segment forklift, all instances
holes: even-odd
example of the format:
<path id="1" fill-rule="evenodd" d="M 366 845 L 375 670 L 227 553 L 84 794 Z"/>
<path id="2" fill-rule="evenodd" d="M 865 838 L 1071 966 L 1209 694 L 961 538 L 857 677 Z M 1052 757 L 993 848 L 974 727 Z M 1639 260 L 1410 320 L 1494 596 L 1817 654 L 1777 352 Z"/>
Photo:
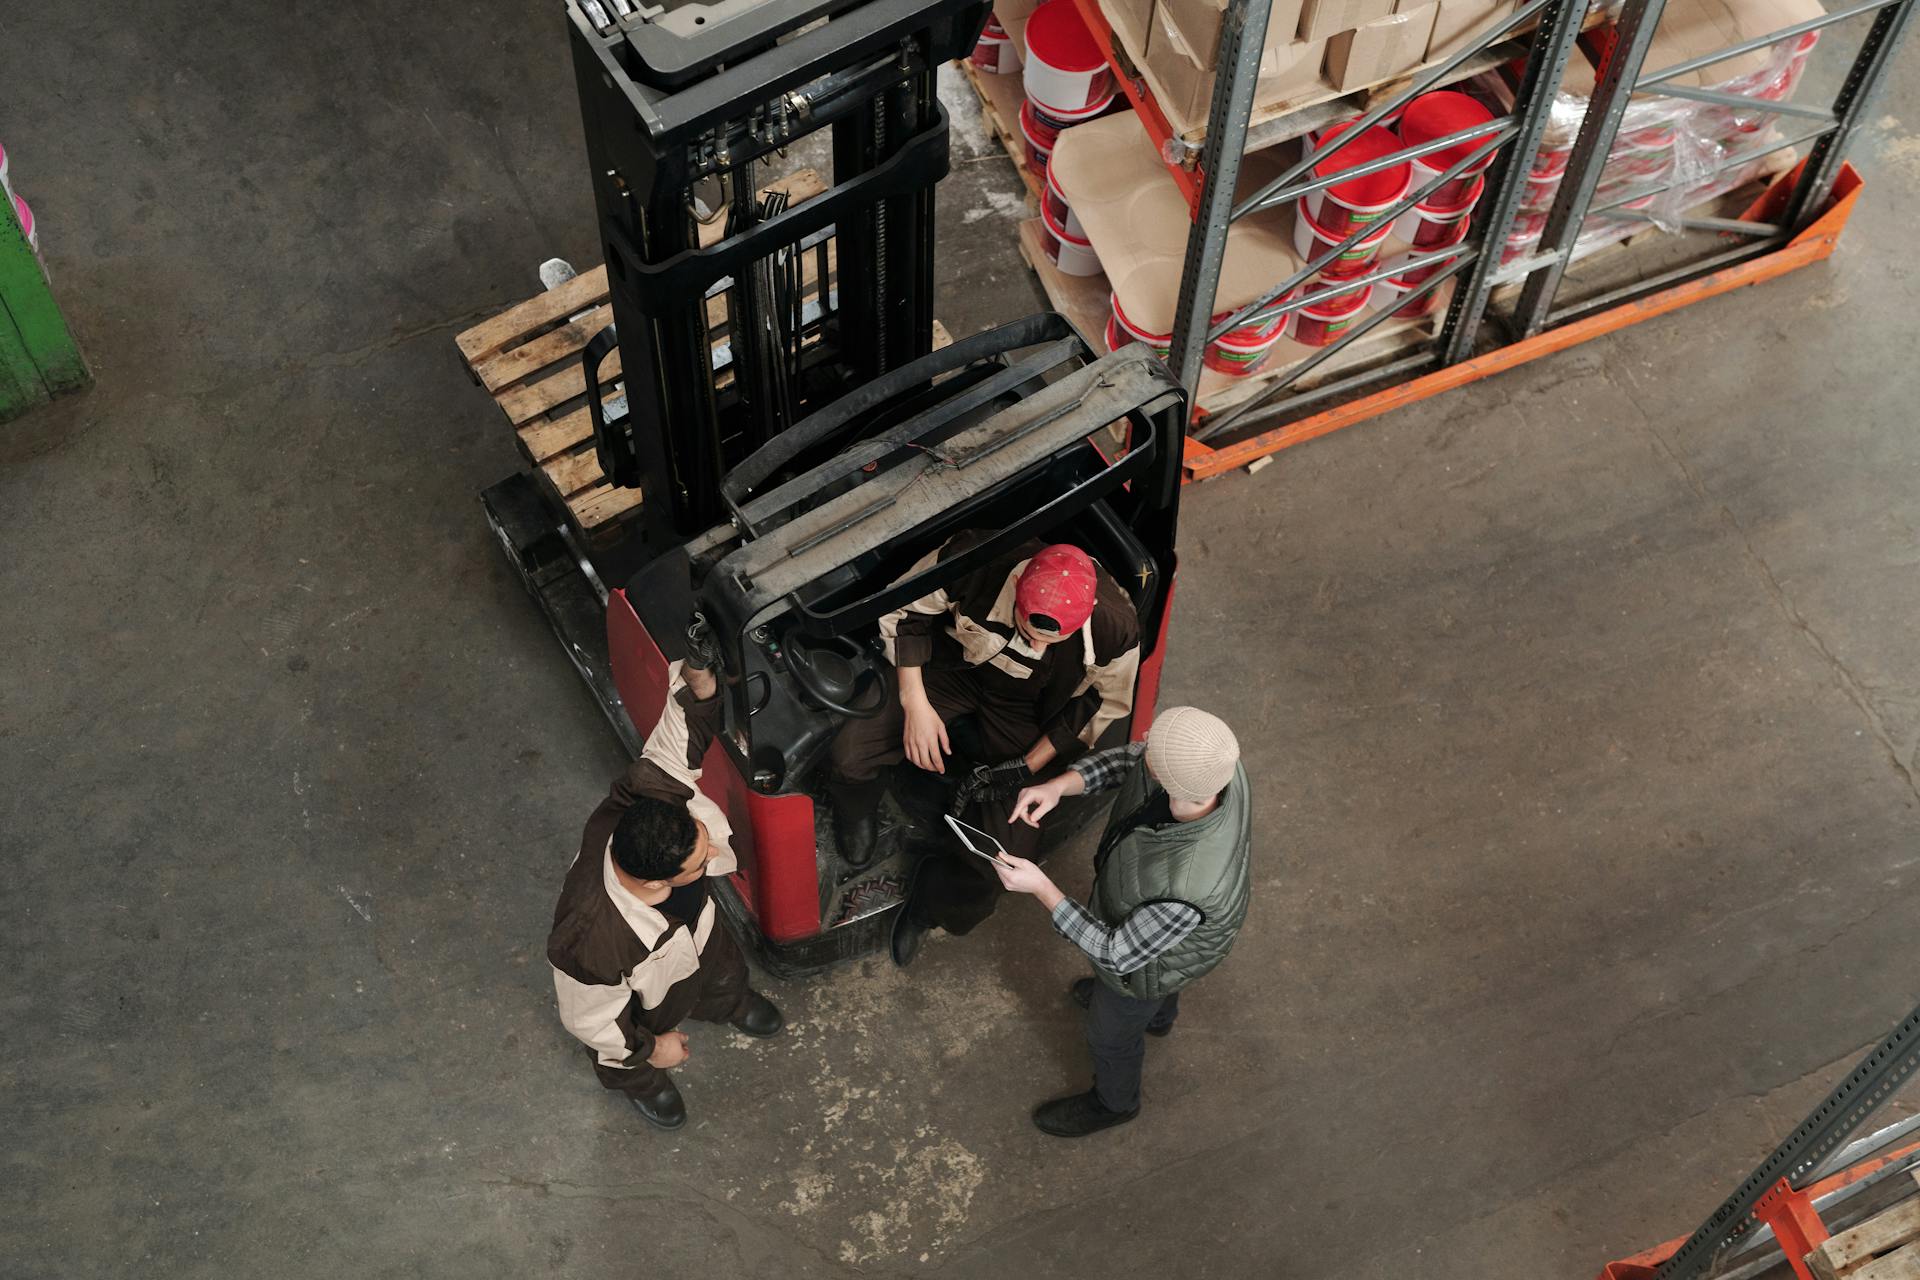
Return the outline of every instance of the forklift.
<path id="1" fill-rule="evenodd" d="M 623 393 L 606 403 L 589 392 L 595 454 L 610 483 L 639 489 L 641 502 L 612 538 L 583 539 L 523 473 L 481 495 L 497 538 L 631 753 L 657 721 L 696 613 L 719 648 L 724 727 L 704 758 L 699 785 L 727 816 L 740 869 L 712 886 L 723 920 L 763 969 L 787 977 L 883 947 L 915 860 L 951 835 L 942 821 L 972 760 L 940 777 L 900 765 L 882 807 L 879 849 L 861 869 L 846 864 L 824 791 L 827 748 L 844 722 L 880 713 L 896 695 L 877 620 L 1035 538 L 1084 547 L 1133 595 L 1143 647 L 1132 716 L 1111 726 L 1099 747 L 1145 737 L 1157 691 L 1172 596 L 1186 395 L 1164 365 L 1139 345 L 1100 355 L 1062 316 L 1044 312 L 934 349 L 933 188 L 948 170 L 948 120 L 935 90 L 938 65 L 968 54 L 991 11 L 987 0 L 716 0 L 712 3 L 566 0 L 613 321 L 581 353 L 586 388 L 601 387 L 601 364 L 617 351 Z M 755 189 L 790 146 L 829 130 L 832 175 L 822 195 L 795 205 Z M 1095 816 L 1101 797 L 1066 803 L 1042 835 L 1049 850 Z M 960 530 L 986 533 L 969 551 L 915 568 Z"/>

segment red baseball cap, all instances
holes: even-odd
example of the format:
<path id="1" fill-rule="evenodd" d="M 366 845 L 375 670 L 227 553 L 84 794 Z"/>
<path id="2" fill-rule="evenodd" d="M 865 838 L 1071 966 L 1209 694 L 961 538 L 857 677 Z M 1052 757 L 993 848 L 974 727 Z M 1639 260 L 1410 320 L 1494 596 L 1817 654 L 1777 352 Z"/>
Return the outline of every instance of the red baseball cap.
<path id="1" fill-rule="evenodd" d="M 1037 633 L 1050 639 L 1073 633 L 1085 624 L 1094 611 L 1097 588 L 1097 571 L 1093 559 L 1080 548 L 1067 544 L 1056 544 L 1045 547 L 1032 557 L 1018 579 L 1015 590 L 1015 613 Z M 1052 620 L 1053 626 L 1034 626 L 1034 615 Z"/>

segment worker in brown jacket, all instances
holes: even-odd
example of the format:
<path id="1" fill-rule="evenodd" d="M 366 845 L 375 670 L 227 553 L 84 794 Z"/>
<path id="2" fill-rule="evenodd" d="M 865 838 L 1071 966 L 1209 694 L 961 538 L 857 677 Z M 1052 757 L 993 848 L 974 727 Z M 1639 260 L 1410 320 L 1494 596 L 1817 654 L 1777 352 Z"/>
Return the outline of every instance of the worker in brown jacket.
<path id="1" fill-rule="evenodd" d="M 985 826 L 1012 852 L 1034 856 L 1040 835 L 1034 827 L 1005 821 L 1013 796 L 1022 786 L 1055 773 L 1094 746 L 1107 728 L 1130 713 L 1140 658 L 1138 618 L 1132 600 L 1108 571 L 1079 547 L 1032 540 L 879 620 L 880 636 L 897 673 L 898 696 L 879 716 L 847 721 L 833 743 L 829 789 L 843 857 L 856 868 L 870 861 L 877 839 L 877 813 L 890 769 L 904 760 L 931 773 L 946 774 L 962 716 L 971 733 L 971 764 L 987 767 L 983 810 L 970 811 L 969 820 Z M 991 914 L 1004 890 L 984 861 L 942 848 L 916 863 L 906 903 L 896 917 L 891 952 L 897 964 L 910 964 L 927 932 L 935 926 L 962 935 Z M 978 544 L 987 534 L 969 530 L 955 535 L 910 570 L 915 575 Z"/>
<path id="2" fill-rule="evenodd" d="M 650 1125 L 675 1130 L 686 1121 L 685 1105 L 669 1072 L 689 1059 L 688 1037 L 676 1029 L 684 1019 L 725 1023 L 755 1038 L 775 1035 L 785 1023 L 777 1007 L 750 988 L 747 968 L 737 945 L 719 921 L 706 878 L 730 873 L 736 866 L 726 816 L 697 786 L 701 763 L 718 727 L 721 703 L 712 670 L 673 664 L 668 698 L 643 752 L 590 817 L 555 911 L 547 950 L 562 1022 L 585 1045 L 602 1085 L 624 1093 Z"/>

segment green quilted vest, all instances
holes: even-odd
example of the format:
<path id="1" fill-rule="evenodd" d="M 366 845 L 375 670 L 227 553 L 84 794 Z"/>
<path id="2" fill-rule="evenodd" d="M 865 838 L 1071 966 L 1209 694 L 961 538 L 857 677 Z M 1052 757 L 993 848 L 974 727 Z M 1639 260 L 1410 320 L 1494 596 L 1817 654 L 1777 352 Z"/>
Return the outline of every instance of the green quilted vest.
<path id="1" fill-rule="evenodd" d="M 1138 905 L 1157 900 L 1177 900 L 1195 906 L 1205 917 L 1194 931 L 1168 951 L 1131 974 L 1117 975 L 1095 968 L 1099 979 L 1117 992 L 1139 999 L 1156 999 L 1172 993 L 1214 968 L 1228 953 L 1248 910 L 1249 898 L 1250 795 L 1246 774 L 1238 767 L 1217 808 L 1201 820 L 1172 823 L 1157 829 L 1138 827 L 1121 838 L 1114 834 L 1157 788 L 1140 762 L 1118 790 L 1097 858 L 1091 906 L 1094 914 L 1111 927 L 1118 927 Z"/>

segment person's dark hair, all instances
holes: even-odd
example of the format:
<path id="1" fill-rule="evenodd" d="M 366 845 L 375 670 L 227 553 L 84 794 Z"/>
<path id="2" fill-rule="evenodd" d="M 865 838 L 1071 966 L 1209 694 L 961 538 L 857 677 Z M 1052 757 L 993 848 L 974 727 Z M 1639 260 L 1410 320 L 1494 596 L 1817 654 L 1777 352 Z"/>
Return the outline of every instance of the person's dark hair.
<path id="1" fill-rule="evenodd" d="M 1029 626 L 1038 631 L 1055 634 L 1060 633 L 1062 629 L 1058 620 L 1044 613 L 1035 612 L 1027 615 L 1026 620 Z"/>
<path id="2" fill-rule="evenodd" d="M 679 875 L 697 843 L 698 835 L 694 820 L 683 805 L 641 795 L 622 815 L 613 832 L 611 850 L 614 861 L 623 872 L 640 880 L 663 881 Z"/>

